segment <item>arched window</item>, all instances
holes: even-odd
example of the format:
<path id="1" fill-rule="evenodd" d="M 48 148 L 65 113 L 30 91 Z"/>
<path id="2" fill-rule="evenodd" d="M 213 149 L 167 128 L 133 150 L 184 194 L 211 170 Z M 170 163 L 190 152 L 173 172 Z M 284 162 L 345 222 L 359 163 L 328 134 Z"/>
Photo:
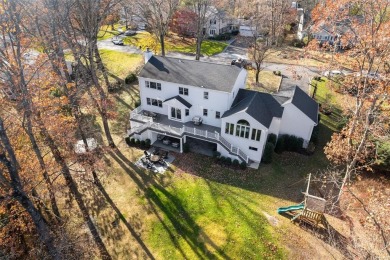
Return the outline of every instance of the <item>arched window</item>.
<path id="1" fill-rule="evenodd" d="M 236 129 L 236 136 L 242 137 L 245 138 L 249 138 L 250 126 L 249 122 L 245 120 L 240 120 L 237 122 Z"/>

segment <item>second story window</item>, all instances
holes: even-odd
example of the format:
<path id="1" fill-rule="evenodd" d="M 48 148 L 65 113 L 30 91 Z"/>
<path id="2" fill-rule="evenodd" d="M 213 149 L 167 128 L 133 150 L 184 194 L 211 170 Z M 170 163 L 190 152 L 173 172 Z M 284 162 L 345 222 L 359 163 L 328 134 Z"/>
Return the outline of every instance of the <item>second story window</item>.
<path id="1" fill-rule="evenodd" d="M 182 95 L 187 95 L 187 97 L 189 93 L 188 88 L 179 87 L 179 94 Z"/>
<path id="2" fill-rule="evenodd" d="M 220 112 L 218 111 L 216 111 L 215 117 L 218 119 L 220 119 Z"/>
<path id="3" fill-rule="evenodd" d="M 145 84 L 147 88 L 158 89 L 156 90 L 161 90 L 161 83 L 153 82 L 149 81 L 145 81 Z"/>
<path id="4" fill-rule="evenodd" d="M 207 116 L 208 114 L 208 109 L 203 109 L 203 116 Z"/>
<path id="5" fill-rule="evenodd" d="M 189 116 L 189 109 L 185 109 L 185 116 Z"/>
<path id="6" fill-rule="evenodd" d="M 204 92 L 204 99 L 208 99 L 209 95 L 209 92 Z"/>

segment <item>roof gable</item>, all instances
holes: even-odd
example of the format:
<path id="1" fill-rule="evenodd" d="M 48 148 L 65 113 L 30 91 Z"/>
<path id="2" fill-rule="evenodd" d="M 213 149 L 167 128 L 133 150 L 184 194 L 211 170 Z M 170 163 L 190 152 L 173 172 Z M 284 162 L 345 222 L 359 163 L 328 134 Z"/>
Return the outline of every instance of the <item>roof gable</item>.
<path id="1" fill-rule="evenodd" d="M 183 105 L 188 108 L 191 108 L 192 106 L 192 104 L 191 104 L 185 100 L 185 99 L 178 95 L 176 96 L 175 96 L 171 98 L 165 100 L 164 103 L 168 102 L 172 100 L 175 100 L 179 102 Z"/>
<path id="2" fill-rule="evenodd" d="M 152 56 L 140 72 L 139 77 L 142 77 L 191 86 L 202 87 L 215 90 L 227 92 L 231 92 L 239 75 L 242 70 L 236 66 L 211 63 L 190 60 L 156 56 Z"/>
<path id="3" fill-rule="evenodd" d="M 269 127 L 272 121 L 273 117 L 281 118 L 283 113 L 283 107 L 281 106 L 281 102 L 285 102 L 286 98 L 271 95 L 271 94 L 254 91 L 250 90 L 240 89 L 232 105 L 231 109 L 224 113 L 223 117 L 227 117 L 234 114 L 244 111 L 245 112 L 252 117 L 257 121 L 269 129 Z"/>
<path id="4" fill-rule="evenodd" d="M 318 125 L 318 103 L 303 91 L 303 90 L 296 86 L 291 101 L 292 105 L 293 104 L 314 122 Z"/>

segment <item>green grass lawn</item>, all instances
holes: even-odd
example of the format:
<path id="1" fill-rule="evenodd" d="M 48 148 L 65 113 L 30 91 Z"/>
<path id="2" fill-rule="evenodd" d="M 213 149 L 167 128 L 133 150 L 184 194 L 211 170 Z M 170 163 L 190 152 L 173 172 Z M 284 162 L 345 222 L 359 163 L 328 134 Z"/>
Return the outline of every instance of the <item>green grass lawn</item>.
<path id="1" fill-rule="evenodd" d="M 321 77 L 320 81 L 313 80 L 311 84 L 312 84 L 311 89 L 311 96 L 315 90 L 315 99 L 324 107 L 331 107 L 332 112 L 330 115 L 322 114 L 321 117 L 322 122 L 328 126 L 328 127 L 334 131 L 339 131 L 345 122 L 345 119 L 342 113 L 342 109 L 341 105 L 348 96 L 338 93 L 333 89 L 337 87 L 337 83 L 332 82 L 333 86 L 330 86 L 329 80 L 325 77 Z M 317 86 L 316 91 L 313 85 Z"/>
<path id="2" fill-rule="evenodd" d="M 195 54 L 196 50 L 194 39 L 184 39 L 173 34 L 170 36 L 165 38 L 165 47 L 167 51 L 187 53 Z M 145 49 L 148 47 L 152 49 L 156 52 L 160 52 L 160 45 L 152 35 L 147 32 L 140 32 L 133 36 L 126 37 L 124 40 L 124 44 L 133 45 Z M 227 44 L 224 42 L 206 40 L 202 42 L 201 50 L 201 54 L 209 56 L 217 54 L 221 52 L 226 48 Z"/>
<path id="3" fill-rule="evenodd" d="M 113 31 L 110 25 L 105 25 L 101 27 L 98 33 L 98 40 L 103 40 L 111 38 L 117 35 L 118 35 L 118 31 L 115 29 L 119 29 L 117 28 L 121 26 L 119 24 L 115 24 L 114 27 L 115 31 L 114 29 Z"/>
<path id="4" fill-rule="evenodd" d="M 121 52 L 110 50 L 100 50 L 100 52 L 103 62 L 108 70 L 112 75 L 123 79 L 130 73 L 134 71 L 137 67 L 141 66 L 143 60 L 142 55 L 136 54 L 129 54 Z"/>

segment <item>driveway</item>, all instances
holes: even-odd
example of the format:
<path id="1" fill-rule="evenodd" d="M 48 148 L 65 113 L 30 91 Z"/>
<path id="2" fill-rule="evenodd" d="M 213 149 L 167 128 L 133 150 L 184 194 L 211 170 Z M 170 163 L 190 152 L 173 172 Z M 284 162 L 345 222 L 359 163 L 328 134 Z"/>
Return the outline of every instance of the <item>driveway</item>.
<path id="1" fill-rule="evenodd" d="M 130 53 L 142 54 L 142 51 L 138 48 L 134 46 L 130 45 L 116 45 L 111 42 L 111 39 L 108 39 L 104 40 L 98 41 L 97 45 L 99 49 L 101 49 L 112 50 L 121 52 Z"/>

